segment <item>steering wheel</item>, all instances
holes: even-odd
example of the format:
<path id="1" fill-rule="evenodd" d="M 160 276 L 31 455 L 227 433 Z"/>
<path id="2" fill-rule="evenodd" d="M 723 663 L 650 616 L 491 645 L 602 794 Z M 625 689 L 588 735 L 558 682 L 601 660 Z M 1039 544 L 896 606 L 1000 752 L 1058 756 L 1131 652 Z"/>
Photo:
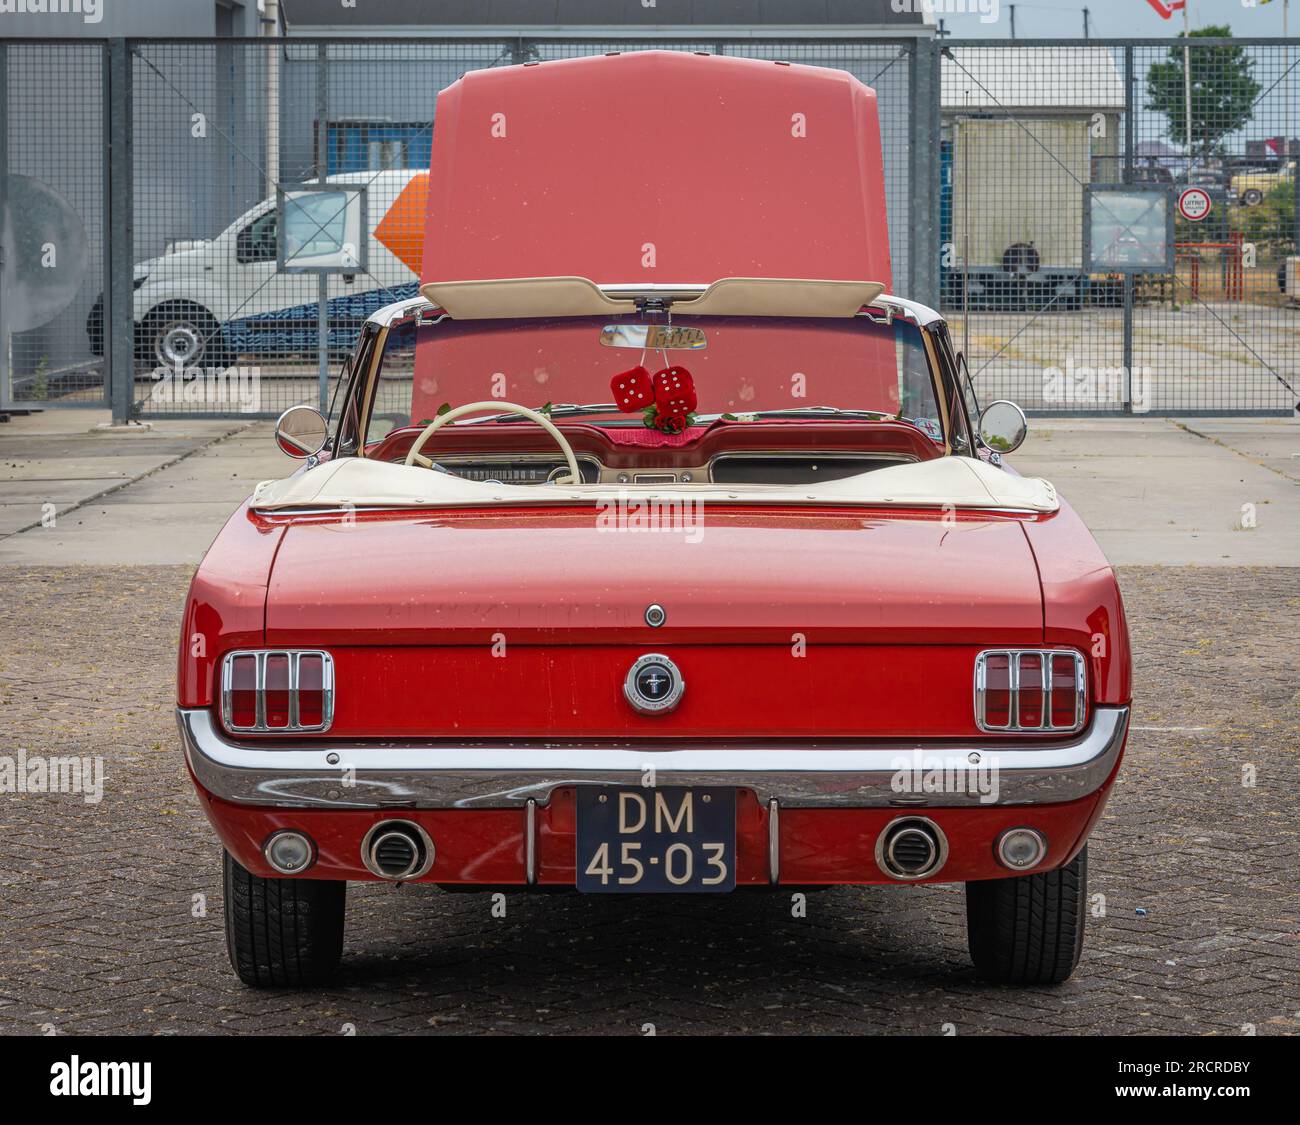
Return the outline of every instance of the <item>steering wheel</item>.
<path id="1" fill-rule="evenodd" d="M 433 468 L 433 461 L 421 455 L 420 451 L 437 430 L 449 423 L 467 414 L 487 412 L 498 413 L 511 413 L 524 417 L 545 429 L 556 442 L 564 456 L 570 475 L 568 479 L 559 478 L 553 483 L 568 484 L 581 484 L 581 477 L 571 445 L 549 418 L 539 412 L 517 404 L 500 401 L 481 401 L 456 407 L 436 417 L 414 440 L 405 458 L 405 466 L 416 464 L 426 468 Z"/>

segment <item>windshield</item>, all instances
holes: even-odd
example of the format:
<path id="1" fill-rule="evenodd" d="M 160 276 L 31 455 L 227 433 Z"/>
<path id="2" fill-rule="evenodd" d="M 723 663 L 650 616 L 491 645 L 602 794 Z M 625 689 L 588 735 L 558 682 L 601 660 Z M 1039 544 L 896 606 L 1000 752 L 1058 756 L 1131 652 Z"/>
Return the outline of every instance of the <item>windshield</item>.
<path id="1" fill-rule="evenodd" d="M 852 318 L 716 317 L 674 316 L 672 326 L 703 329 L 707 345 L 701 349 L 654 351 L 601 345 L 602 331 L 610 325 L 651 323 L 653 318 L 639 315 L 535 319 L 459 321 L 434 313 L 397 322 L 387 334 L 366 436 L 371 443 L 395 428 L 429 422 L 443 406 L 502 401 L 584 418 L 603 426 L 655 425 L 655 415 L 647 419 L 643 397 L 619 410 L 618 377 L 633 374 L 633 386 L 668 369 L 685 373 L 695 404 L 676 415 L 678 425 L 705 425 L 717 416 L 772 412 L 835 417 L 834 409 L 905 419 L 938 443 L 944 438 L 933 373 L 920 328 L 898 314 L 889 323 L 864 315 Z"/>

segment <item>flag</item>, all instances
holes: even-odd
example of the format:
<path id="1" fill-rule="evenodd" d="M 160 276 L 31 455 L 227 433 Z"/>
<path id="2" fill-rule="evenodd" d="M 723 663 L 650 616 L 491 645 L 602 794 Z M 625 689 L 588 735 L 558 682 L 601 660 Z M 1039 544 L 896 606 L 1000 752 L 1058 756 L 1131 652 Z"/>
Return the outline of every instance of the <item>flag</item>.
<path id="1" fill-rule="evenodd" d="M 1148 2 L 1161 18 L 1167 20 L 1171 18 L 1173 12 L 1181 10 L 1186 6 L 1186 0 L 1148 0 Z M 1268 0 L 1261 0 L 1262 3 Z"/>

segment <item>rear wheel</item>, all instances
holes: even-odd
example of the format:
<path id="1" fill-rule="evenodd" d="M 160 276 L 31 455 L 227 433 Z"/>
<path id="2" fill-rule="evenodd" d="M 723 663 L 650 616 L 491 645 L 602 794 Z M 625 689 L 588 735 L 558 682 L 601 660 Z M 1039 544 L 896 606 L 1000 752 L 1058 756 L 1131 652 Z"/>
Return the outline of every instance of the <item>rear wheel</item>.
<path id="1" fill-rule="evenodd" d="M 1031 875 L 966 883 L 968 940 L 971 957 L 979 974 L 986 979 L 1009 984 L 1036 985 L 1061 983 L 1071 975 L 1081 955 L 1085 922 L 1087 860 L 1085 847 L 1069 864 L 1057 870 Z"/>
<path id="2" fill-rule="evenodd" d="M 228 852 L 223 852 L 225 925 L 230 960 L 242 982 L 252 987 L 291 987 L 320 984 L 336 969 L 342 953 L 346 882 L 258 877 L 245 870 Z"/>
<path id="3" fill-rule="evenodd" d="M 236 358 L 227 345 L 216 320 L 205 308 L 188 302 L 174 301 L 158 307 L 151 311 L 137 331 L 137 352 L 142 362 L 171 371 L 193 368 L 227 368 Z"/>

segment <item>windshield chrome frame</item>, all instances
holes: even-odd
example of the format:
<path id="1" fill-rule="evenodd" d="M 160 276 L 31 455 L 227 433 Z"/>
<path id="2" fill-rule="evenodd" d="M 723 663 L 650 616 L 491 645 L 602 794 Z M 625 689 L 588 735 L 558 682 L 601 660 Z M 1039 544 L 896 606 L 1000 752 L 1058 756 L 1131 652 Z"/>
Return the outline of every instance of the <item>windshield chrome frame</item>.
<path id="1" fill-rule="evenodd" d="M 389 332 L 407 320 L 436 324 L 447 316 L 423 295 L 390 304 L 379 309 L 365 321 L 356 351 L 352 383 L 343 403 L 333 446 L 335 456 L 350 455 L 364 456 L 378 378 Z M 882 293 L 868 307 L 909 317 L 920 330 L 930 368 L 943 434 L 944 456 L 953 454 L 953 420 L 948 412 L 953 387 L 947 365 L 941 360 L 943 349 L 936 333 L 947 325 L 938 311 L 913 301 Z M 658 297 L 676 295 L 697 296 L 709 287 L 704 284 L 650 284 L 600 285 L 601 290 L 612 298 L 628 298 L 640 295 Z M 353 455 L 342 451 L 341 439 L 349 405 L 355 407 L 357 439 Z M 429 313 L 441 314 L 430 318 Z"/>

